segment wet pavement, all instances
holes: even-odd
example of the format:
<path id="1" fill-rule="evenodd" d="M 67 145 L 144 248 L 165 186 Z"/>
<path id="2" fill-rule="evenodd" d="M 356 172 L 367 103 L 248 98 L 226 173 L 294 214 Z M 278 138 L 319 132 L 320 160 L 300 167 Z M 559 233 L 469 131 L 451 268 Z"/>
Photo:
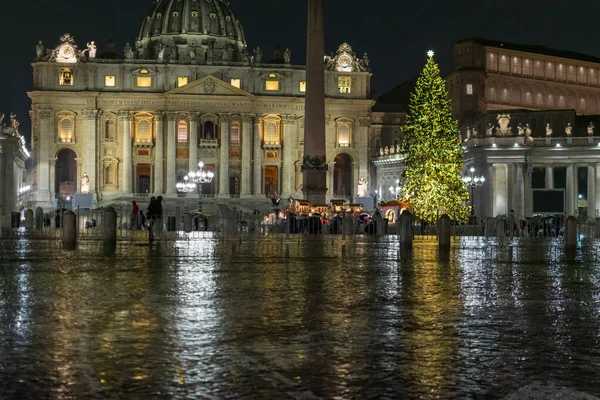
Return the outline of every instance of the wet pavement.
<path id="1" fill-rule="evenodd" d="M 438 254 L 435 242 L 416 242 L 413 254 L 400 254 L 394 242 L 359 239 L 342 247 L 341 238 L 283 240 L 274 236 L 242 241 L 214 239 L 158 245 L 117 247 L 116 255 L 103 255 L 98 245 L 88 242 L 75 252 L 64 252 L 50 242 L 0 242 L 0 398 L 210 398 L 218 399 L 481 398 L 518 398 L 524 387 L 600 395 L 600 252 L 594 249 L 568 257 L 550 241 L 531 241 L 499 246 L 481 240 L 463 241 L 448 254 Z"/>

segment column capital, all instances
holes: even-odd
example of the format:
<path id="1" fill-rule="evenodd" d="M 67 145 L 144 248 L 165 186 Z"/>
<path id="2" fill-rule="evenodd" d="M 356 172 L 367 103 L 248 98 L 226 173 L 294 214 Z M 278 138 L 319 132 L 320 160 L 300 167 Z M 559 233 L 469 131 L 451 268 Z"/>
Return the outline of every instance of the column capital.
<path id="1" fill-rule="evenodd" d="M 254 117 L 255 119 L 256 115 L 257 114 L 247 113 L 242 113 L 241 116 L 242 122 L 245 123 L 252 123 Z"/>
<path id="2" fill-rule="evenodd" d="M 101 110 L 93 109 L 86 109 L 82 110 L 82 115 L 88 120 L 95 120 L 100 116 L 102 115 L 102 111 Z"/>
<path id="3" fill-rule="evenodd" d="M 190 112 L 188 113 L 190 121 L 191 122 L 198 122 L 198 120 L 201 114 L 200 112 Z"/>
<path id="4" fill-rule="evenodd" d="M 283 116 L 282 114 L 282 119 L 284 123 L 284 124 L 291 125 L 295 125 L 297 121 L 297 116 L 292 114 L 284 114 Z"/>
<path id="5" fill-rule="evenodd" d="M 370 117 L 366 117 L 362 116 L 364 117 L 359 117 L 357 118 L 360 126 L 362 127 L 366 127 L 370 126 L 371 122 L 371 118 Z"/>
<path id="6" fill-rule="evenodd" d="M 180 114 L 179 112 L 175 112 L 169 111 L 165 113 L 168 121 L 176 121 L 178 118 Z"/>
<path id="7" fill-rule="evenodd" d="M 134 113 L 133 111 L 125 110 L 120 110 L 118 113 L 118 117 L 123 120 L 125 121 L 129 120 L 130 121 L 133 119 Z"/>
<path id="8" fill-rule="evenodd" d="M 48 119 L 52 117 L 53 113 L 52 109 L 39 109 L 38 112 L 38 116 L 42 119 Z"/>
<path id="9" fill-rule="evenodd" d="M 157 111 L 153 113 L 153 118 L 155 122 L 159 122 L 158 121 L 163 119 L 164 118 L 166 113 L 163 111 Z"/>
<path id="10" fill-rule="evenodd" d="M 256 114 L 255 117 L 255 123 L 260 124 L 262 124 L 266 115 L 264 114 Z"/>
<path id="11" fill-rule="evenodd" d="M 220 120 L 222 120 L 219 122 L 229 122 L 232 116 L 232 114 L 230 113 L 219 113 L 218 115 Z"/>

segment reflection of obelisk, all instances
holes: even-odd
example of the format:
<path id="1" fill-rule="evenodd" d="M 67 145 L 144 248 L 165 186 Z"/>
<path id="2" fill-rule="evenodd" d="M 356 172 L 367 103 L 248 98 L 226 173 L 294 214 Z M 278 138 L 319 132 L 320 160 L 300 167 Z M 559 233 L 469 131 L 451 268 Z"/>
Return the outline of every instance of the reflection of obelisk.
<path id="1" fill-rule="evenodd" d="M 324 43 L 324 0 L 308 0 L 307 49 L 307 82 L 305 104 L 305 124 L 304 157 L 302 169 L 304 173 L 303 190 L 304 198 L 314 205 L 325 205 L 327 188 L 327 174 L 325 130 L 325 109 L 324 56 L 325 52 Z"/>

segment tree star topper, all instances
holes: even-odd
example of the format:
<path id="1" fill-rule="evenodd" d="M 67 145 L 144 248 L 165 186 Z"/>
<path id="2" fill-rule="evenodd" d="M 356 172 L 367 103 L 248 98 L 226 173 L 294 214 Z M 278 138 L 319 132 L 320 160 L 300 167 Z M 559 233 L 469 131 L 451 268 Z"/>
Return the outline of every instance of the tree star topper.
<path id="1" fill-rule="evenodd" d="M 432 57 L 434 56 L 434 52 L 433 50 L 429 50 L 427 53 L 428 57 Z"/>

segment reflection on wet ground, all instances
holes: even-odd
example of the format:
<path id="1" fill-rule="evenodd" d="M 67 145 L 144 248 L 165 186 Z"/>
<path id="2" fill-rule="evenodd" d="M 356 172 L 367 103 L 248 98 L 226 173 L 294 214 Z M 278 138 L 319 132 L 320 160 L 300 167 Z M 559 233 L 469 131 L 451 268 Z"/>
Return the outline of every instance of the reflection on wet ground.
<path id="1" fill-rule="evenodd" d="M 541 381 L 597 395 L 600 391 L 600 268 L 595 250 L 576 254 L 571 262 L 552 241 L 521 242 L 500 246 L 476 239 L 458 244 L 449 254 L 439 254 L 435 242 L 416 243 L 412 254 L 400 254 L 395 242 L 362 239 L 342 245 L 341 238 L 289 240 L 272 236 L 249 241 L 207 239 L 152 247 L 120 246 L 115 255 L 103 255 L 98 245 L 86 244 L 75 253 L 64 252 L 51 242 L 3 242 L 0 253 L 0 398 L 275 398 L 279 399 L 348 398 L 502 398 L 531 383 Z"/>

